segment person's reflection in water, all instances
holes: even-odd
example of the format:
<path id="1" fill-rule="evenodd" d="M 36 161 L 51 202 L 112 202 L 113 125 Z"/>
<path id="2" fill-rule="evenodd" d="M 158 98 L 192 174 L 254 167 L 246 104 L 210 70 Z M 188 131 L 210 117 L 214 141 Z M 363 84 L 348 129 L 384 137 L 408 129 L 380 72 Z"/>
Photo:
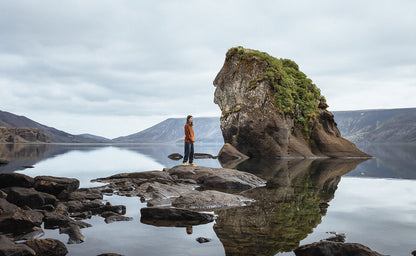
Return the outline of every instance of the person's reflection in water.
<path id="1" fill-rule="evenodd" d="M 191 226 L 187 226 L 186 229 L 186 233 L 189 235 L 193 233 L 193 227 Z"/>

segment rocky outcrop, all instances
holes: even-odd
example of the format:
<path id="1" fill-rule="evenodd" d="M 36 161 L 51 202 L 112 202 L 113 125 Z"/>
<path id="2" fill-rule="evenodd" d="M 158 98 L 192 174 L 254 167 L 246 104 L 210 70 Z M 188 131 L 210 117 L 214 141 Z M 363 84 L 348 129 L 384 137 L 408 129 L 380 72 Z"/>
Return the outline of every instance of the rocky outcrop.
<path id="1" fill-rule="evenodd" d="M 0 176 L 0 188 L 11 187 L 17 186 L 18 187 L 27 187 L 25 188 L 33 187 L 34 183 L 34 179 L 33 178 L 23 174 L 15 173 L 1 173 Z"/>
<path id="2" fill-rule="evenodd" d="M 320 91 L 306 76 L 293 61 L 285 59 L 277 59 L 265 53 L 239 47 L 230 49 L 227 53 L 224 65 L 214 80 L 215 92 L 214 102 L 219 105 L 222 112 L 221 121 L 221 128 L 225 142 L 229 143 L 242 153 L 250 157 L 303 157 L 370 157 L 362 152 L 352 143 L 341 137 L 333 116 L 326 108 L 328 107 L 324 97 L 320 95 Z"/>
<path id="3" fill-rule="evenodd" d="M 214 220 L 214 215 L 207 213 L 202 213 L 185 209 L 175 208 L 153 207 L 148 207 L 146 208 L 141 208 L 140 213 L 141 211 L 141 218 L 145 220 L 151 219 L 154 220 L 161 220 L 182 221 L 186 221 L 193 222 L 193 225 L 197 224 L 201 224 L 208 223 Z"/>
<path id="4" fill-rule="evenodd" d="M 10 127 L 0 127 L 0 142 L 7 143 L 49 143 L 50 141 L 49 137 L 41 130 L 36 128 L 32 128 Z"/>

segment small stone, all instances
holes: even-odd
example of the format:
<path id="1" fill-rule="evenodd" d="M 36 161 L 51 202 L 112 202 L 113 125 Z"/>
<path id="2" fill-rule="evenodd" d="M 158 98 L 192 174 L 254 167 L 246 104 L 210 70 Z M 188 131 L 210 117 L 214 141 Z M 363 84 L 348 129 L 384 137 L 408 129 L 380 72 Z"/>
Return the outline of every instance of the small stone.
<path id="1" fill-rule="evenodd" d="M 206 243 L 211 241 L 213 240 L 209 238 L 199 237 L 195 239 L 197 240 L 195 241 L 198 241 L 200 243 Z"/>

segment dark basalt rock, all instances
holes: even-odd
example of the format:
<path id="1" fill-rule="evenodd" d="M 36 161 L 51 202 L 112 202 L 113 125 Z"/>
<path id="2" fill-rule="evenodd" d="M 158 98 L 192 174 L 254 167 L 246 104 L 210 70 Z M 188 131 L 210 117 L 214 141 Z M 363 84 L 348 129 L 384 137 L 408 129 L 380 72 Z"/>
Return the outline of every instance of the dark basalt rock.
<path id="1" fill-rule="evenodd" d="M 35 251 L 26 245 L 24 244 L 17 244 L 12 241 L 5 236 L 4 235 L 0 235 L 0 255 L 8 256 L 12 256 L 16 255 L 21 256 L 26 256 L 37 255 Z"/>
<path id="2" fill-rule="evenodd" d="M 42 220 L 44 216 L 41 212 L 36 211 L 32 210 L 24 210 L 19 207 L 15 205 L 10 203 L 4 199 L 0 197 L 0 230 L 3 232 L 8 232 L 16 234 L 22 233 L 26 232 L 36 226 L 40 226 L 42 224 Z"/>
<path id="3" fill-rule="evenodd" d="M 35 181 L 34 188 L 39 191 L 48 193 L 53 195 L 61 199 L 68 198 L 69 194 L 73 192 L 78 189 L 80 184 L 79 180 L 71 178 L 58 177 L 48 176 L 38 176 L 34 179 Z"/>
<path id="4" fill-rule="evenodd" d="M 34 179 L 26 175 L 18 173 L 1 173 L 0 176 L 0 188 L 13 187 L 24 187 L 28 188 L 33 186 L 34 184 Z"/>
<path id="5" fill-rule="evenodd" d="M 384 256 L 377 252 L 373 251 L 367 247 L 357 243 L 347 243 L 327 241 L 320 241 L 322 242 L 311 243 L 313 244 L 304 245 L 299 247 L 294 250 L 296 256 L 331 256 L 335 255 L 340 256 L 347 256 L 351 255 L 358 256 Z"/>
<path id="6" fill-rule="evenodd" d="M 12 203 L 16 204 L 18 206 L 22 207 L 27 206 L 33 209 L 37 209 L 47 204 L 55 204 L 57 200 L 56 197 L 50 194 L 37 191 L 32 188 L 17 187 L 13 187 L 8 190 L 7 200 Z"/>
<path id="7" fill-rule="evenodd" d="M 0 159 L 0 165 L 5 165 L 9 163 L 9 161 L 4 159 Z"/>
<path id="8" fill-rule="evenodd" d="M 49 256 L 63 256 L 68 254 L 68 251 L 66 247 L 61 241 L 54 239 L 46 238 L 48 239 L 35 239 L 24 242 L 24 244 L 33 249 L 36 253 L 36 255 Z"/>
<path id="9" fill-rule="evenodd" d="M 177 153 L 172 153 L 174 154 L 170 154 L 168 157 L 169 159 L 174 160 L 179 160 L 183 158 L 183 156 L 181 154 Z"/>

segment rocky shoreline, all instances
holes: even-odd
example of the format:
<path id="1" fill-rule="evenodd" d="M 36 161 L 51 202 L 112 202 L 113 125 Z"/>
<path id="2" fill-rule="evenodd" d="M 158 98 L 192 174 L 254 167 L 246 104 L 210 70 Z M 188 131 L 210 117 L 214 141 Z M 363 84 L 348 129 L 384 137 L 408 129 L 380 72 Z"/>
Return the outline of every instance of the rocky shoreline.
<path id="1" fill-rule="evenodd" d="M 129 221 L 133 219 L 125 215 L 126 207 L 122 205 L 112 205 L 103 201 L 103 195 L 137 196 L 148 205 L 140 210 L 142 223 L 156 226 L 175 227 L 187 227 L 208 223 L 216 220 L 218 213 L 221 218 L 214 227 L 224 221 L 222 215 L 230 210 L 244 209 L 247 205 L 255 204 L 259 197 L 253 188 L 263 187 L 259 195 L 265 192 L 273 192 L 276 184 L 269 180 L 266 187 L 266 181 L 253 174 L 232 169 L 184 166 L 180 165 L 160 171 L 151 171 L 131 173 L 122 173 L 92 180 L 96 182 L 106 182 L 103 186 L 92 188 L 80 188 L 78 179 L 47 176 L 30 177 L 23 174 L 13 173 L 0 173 L 0 254 L 5 255 L 67 255 L 68 251 L 65 245 L 58 240 L 49 238 L 40 239 L 44 234 L 42 227 L 46 229 L 59 229 L 59 233 L 68 234 L 68 244 L 84 242 L 84 237 L 80 229 L 92 227 L 84 221 L 94 215 L 100 215 L 107 224 L 116 221 Z M 308 245 L 303 245 L 294 249 L 295 255 L 348 255 L 352 252 L 356 255 L 381 255 L 359 244 L 344 243 L 345 238 L 340 240 L 337 235 L 335 239 L 329 239 Z M 200 237 L 199 243 L 209 242 L 211 239 Z M 321 180 L 335 179 L 330 176 Z M 321 186 L 317 180 L 316 186 Z"/>

